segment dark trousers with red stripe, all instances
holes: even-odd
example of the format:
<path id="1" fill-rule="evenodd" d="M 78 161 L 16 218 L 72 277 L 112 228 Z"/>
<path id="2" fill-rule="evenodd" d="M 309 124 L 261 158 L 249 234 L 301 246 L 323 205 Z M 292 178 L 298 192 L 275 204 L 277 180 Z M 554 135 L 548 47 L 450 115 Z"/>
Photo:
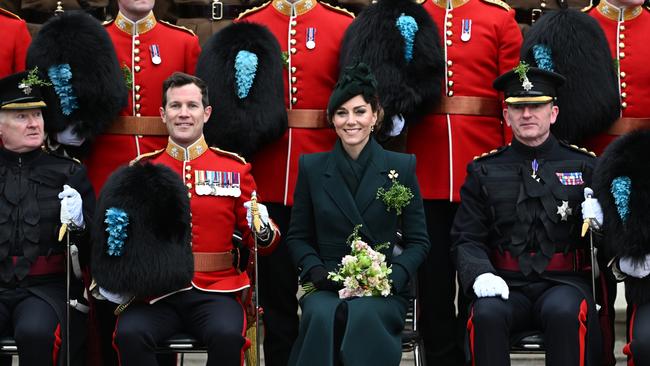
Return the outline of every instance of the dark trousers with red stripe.
<path id="1" fill-rule="evenodd" d="M 234 294 L 205 292 L 193 289 L 180 292 L 151 304 L 132 304 L 118 317 L 114 338 L 114 343 L 121 365 L 150 366 L 158 365 L 155 353 L 156 345 L 175 334 L 183 332 L 192 335 L 208 347 L 208 366 L 231 366 L 240 365 L 243 354 L 245 323 L 243 307 Z"/>
<path id="2" fill-rule="evenodd" d="M 509 352 L 513 335 L 530 330 L 540 330 L 544 335 L 547 365 L 596 365 L 600 349 L 595 352 L 587 352 L 587 340 L 598 341 L 600 329 L 596 326 L 587 328 L 587 318 L 595 315 L 595 310 L 589 305 L 583 294 L 578 288 L 568 285 L 558 285 L 545 282 L 536 282 L 519 288 L 511 288 L 509 300 L 503 300 L 499 297 L 481 298 L 475 300 L 471 308 L 468 326 L 470 348 L 472 355 L 472 365 L 493 365 L 497 366 L 510 365 Z"/>
<path id="3" fill-rule="evenodd" d="M 49 365 L 53 364 L 56 337 L 55 334 L 59 325 L 59 320 L 53 308 L 46 302 L 24 289 L 19 288 L 0 292 L 0 335 L 13 335 L 18 347 L 20 365 L 35 366 Z"/>
<path id="4" fill-rule="evenodd" d="M 631 306 L 631 315 L 628 324 L 628 342 L 622 351 L 628 356 L 628 366 L 650 366 L 650 303 L 638 306 L 637 305 Z"/>

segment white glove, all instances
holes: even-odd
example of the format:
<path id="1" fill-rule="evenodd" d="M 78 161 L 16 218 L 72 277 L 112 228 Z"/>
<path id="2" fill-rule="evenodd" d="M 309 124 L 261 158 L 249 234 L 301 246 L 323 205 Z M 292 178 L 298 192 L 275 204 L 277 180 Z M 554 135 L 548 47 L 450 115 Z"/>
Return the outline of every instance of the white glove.
<path id="1" fill-rule="evenodd" d="M 500 296 L 502 299 L 507 300 L 509 296 L 509 289 L 507 284 L 502 278 L 491 273 L 484 273 L 476 277 L 473 287 L 475 293 L 478 298 Z"/>
<path id="2" fill-rule="evenodd" d="M 128 295 L 124 295 L 110 292 L 108 290 L 104 289 L 101 287 L 99 287 L 99 293 L 107 300 L 114 303 L 119 304 L 123 304 L 129 301 L 132 296 Z"/>
<path id="3" fill-rule="evenodd" d="M 72 224 L 78 228 L 84 228 L 85 225 L 83 216 L 82 203 L 82 199 L 78 191 L 68 185 L 63 185 L 63 191 L 58 194 L 58 198 L 61 199 L 61 203 L 60 220 L 62 224 Z"/>
<path id="4" fill-rule="evenodd" d="M 80 137 L 77 133 L 73 132 L 73 127 L 74 126 L 70 125 L 56 135 L 56 140 L 61 144 L 73 146 L 78 146 L 82 145 L 85 140 L 85 138 Z"/>
<path id="5" fill-rule="evenodd" d="M 583 221 L 588 220 L 591 228 L 596 230 L 600 229 L 603 223 L 603 212 L 600 204 L 597 199 L 593 198 L 593 192 L 591 188 L 586 187 L 584 190 L 584 194 L 585 200 L 581 203 Z"/>
<path id="6" fill-rule="evenodd" d="M 266 206 L 258 202 L 257 205 L 261 222 L 264 227 L 268 226 L 269 222 L 269 215 Z M 246 217 L 248 224 L 249 228 L 253 229 L 253 220 L 251 208 L 251 201 L 248 201 L 243 204 L 247 210 Z"/>
<path id="7" fill-rule="evenodd" d="M 650 274 L 650 254 L 645 255 L 645 260 L 640 263 L 636 262 L 630 257 L 624 257 L 620 258 L 619 263 L 619 269 L 623 272 L 630 276 L 638 278 L 644 278 Z"/>
<path id="8" fill-rule="evenodd" d="M 397 115 L 392 116 L 393 125 L 391 130 L 387 132 L 387 135 L 393 137 L 399 135 L 403 129 L 405 124 L 405 120 L 401 114 L 397 114 Z"/>

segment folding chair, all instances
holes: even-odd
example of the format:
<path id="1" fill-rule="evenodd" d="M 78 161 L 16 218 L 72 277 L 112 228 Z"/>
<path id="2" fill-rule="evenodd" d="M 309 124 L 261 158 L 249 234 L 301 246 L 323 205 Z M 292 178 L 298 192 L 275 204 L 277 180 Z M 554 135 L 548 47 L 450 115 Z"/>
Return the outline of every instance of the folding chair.
<path id="1" fill-rule="evenodd" d="M 413 352 L 414 364 L 416 366 L 421 366 L 425 365 L 422 355 L 423 346 L 423 339 L 418 330 L 417 326 L 417 322 L 419 311 L 417 293 L 417 278 L 409 283 L 409 307 L 406 318 L 405 327 L 402 333 L 402 349 L 403 353 L 408 352 Z"/>

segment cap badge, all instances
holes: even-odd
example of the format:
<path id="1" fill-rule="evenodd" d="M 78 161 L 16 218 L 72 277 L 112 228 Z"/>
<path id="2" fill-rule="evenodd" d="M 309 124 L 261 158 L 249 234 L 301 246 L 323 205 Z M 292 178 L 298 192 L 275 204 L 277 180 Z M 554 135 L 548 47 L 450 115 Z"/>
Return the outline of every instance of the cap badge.
<path id="1" fill-rule="evenodd" d="M 529 71 L 529 66 L 526 62 L 520 61 L 519 65 L 513 69 L 515 73 L 519 76 L 519 79 L 522 83 L 522 88 L 527 91 L 529 91 L 534 87 L 533 83 L 529 80 L 527 76 L 527 72 Z"/>
<path id="2" fill-rule="evenodd" d="M 32 86 L 51 86 L 52 84 L 44 80 L 39 78 L 38 73 L 38 67 L 35 67 L 31 70 L 30 70 L 26 78 L 21 80 L 17 87 L 25 94 L 29 96 L 32 92 Z"/>

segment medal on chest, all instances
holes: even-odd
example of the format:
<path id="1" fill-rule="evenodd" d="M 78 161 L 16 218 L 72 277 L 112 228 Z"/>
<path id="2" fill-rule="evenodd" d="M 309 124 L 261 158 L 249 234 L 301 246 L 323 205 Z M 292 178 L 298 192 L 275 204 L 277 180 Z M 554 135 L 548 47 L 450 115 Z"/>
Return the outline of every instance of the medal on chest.
<path id="1" fill-rule="evenodd" d="M 160 53 L 160 47 L 156 44 L 152 44 L 150 47 L 151 60 L 153 64 L 157 65 L 161 64 L 162 61 Z"/>
<path id="2" fill-rule="evenodd" d="M 532 174 L 531 172 L 531 177 L 538 182 L 540 181 L 540 177 L 537 174 L 539 168 L 539 164 L 537 160 L 535 158 L 531 163 L 531 168 Z"/>
<path id="3" fill-rule="evenodd" d="M 213 171 L 195 170 L 195 191 L 197 195 L 204 196 L 208 195 L 215 196 L 223 196 L 238 197 L 241 195 L 240 182 L 240 174 L 236 172 Z"/>
<path id="4" fill-rule="evenodd" d="M 307 27 L 306 41 L 305 45 L 307 49 L 312 50 L 316 47 L 316 38 L 315 40 L 316 34 L 316 28 L 314 27 Z"/>
<path id="5" fill-rule="evenodd" d="M 461 41 L 466 42 L 468 42 L 471 38 L 471 34 L 472 20 L 470 19 L 462 19 L 461 40 Z"/>

